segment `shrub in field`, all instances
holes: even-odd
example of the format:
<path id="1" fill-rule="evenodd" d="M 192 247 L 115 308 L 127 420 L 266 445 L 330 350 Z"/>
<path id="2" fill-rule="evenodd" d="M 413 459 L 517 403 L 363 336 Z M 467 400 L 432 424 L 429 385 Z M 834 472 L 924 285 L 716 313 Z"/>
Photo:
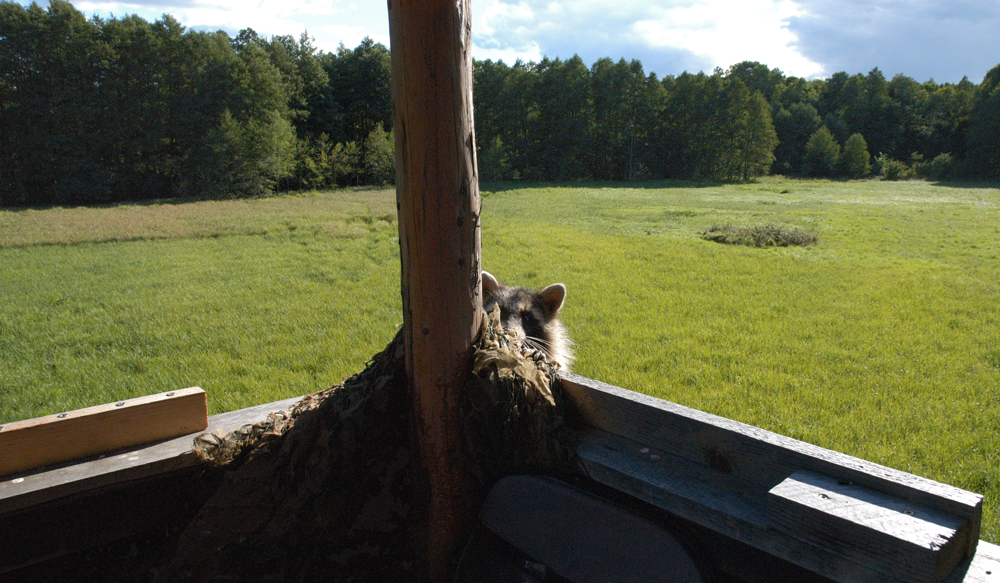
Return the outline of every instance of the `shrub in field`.
<path id="1" fill-rule="evenodd" d="M 938 155 L 928 163 L 922 164 L 918 171 L 920 175 L 932 180 L 940 180 L 953 177 L 955 173 L 955 161 L 950 153 L 943 153 Z"/>
<path id="2" fill-rule="evenodd" d="M 890 158 L 883 153 L 875 160 L 879 169 L 879 174 L 882 179 L 890 181 L 909 180 L 915 177 L 916 173 L 912 167 L 901 161 Z"/>
<path id="3" fill-rule="evenodd" d="M 772 247 L 805 246 L 818 243 L 817 236 L 796 228 L 769 224 L 757 226 L 737 226 L 727 225 L 713 225 L 706 231 L 701 234 L 703 239 L 720 243 L 734 245 L 742 245 L 754 247 Z"/>

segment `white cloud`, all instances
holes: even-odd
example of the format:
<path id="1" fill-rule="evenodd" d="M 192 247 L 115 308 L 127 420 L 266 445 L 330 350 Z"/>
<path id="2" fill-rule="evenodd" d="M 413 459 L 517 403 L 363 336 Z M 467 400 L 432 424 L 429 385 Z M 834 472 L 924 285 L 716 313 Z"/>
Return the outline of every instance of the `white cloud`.
<path id="1" fill-rule="evenodd" d="M 800 13 L 794 0 L 670 0 L 653 4 L 645 0 L 580 0 L 571 3 L 547 0 L 477 0 L 474 11 L 478 14 L 474 29 L 478 45 L 497 51 L 507 50 L 523 56 L 532 53 L 532 44 L 545 56 L 567 58 L 577 53 L 591 62 L 603 56 L 637 58 L 649 69 L 664 75 L 679 73 L 687 67 L 711 69 L 717 66 L 724 68 L 742 61 L 755 60 L 797 76 L 816 76 L 823 72 L 823 66 L 803 56 L 796 47 L 798 38 L 788 28 L 789 19 Z"/>
<path id="2" fill-rule="evenodd" d="M 196 27 L 220 28 L 229 31 L 236 31 L 246 28 L 251 28 L 266 36 L 277 34 L 296 34 L 305 28 L 302 23 L 286 16 L 280 16 L 273 12 L 257 7 L 235 11 L 220 7 L 197 7 L 180 9 L 174 12 L 174 16 L 189 26 Z"/>
<path id="3" fill-rule="evenodd" d="M 587 65 L 603 57 L 637 59 L 661 76 L 726 67 L 745 60 L 757 61 L 796 76 L 826 76 L 838 71 L 865 73 L 877 65 L 888 77 L 901 72 L 919 80 L 958 81 L 964 74 L 976 81 L 1000 60 L 1000 43 L 996 43 L 996 30 L 1000 29 L 1000 3 L 993 0 L 722 0 L 473 0 L 473 55 L 480 59 L 537 61 L 544 56 L 567 59 L 578 53 Z M 353 48 L 366 36 L 389 45 L 387 8 L 383 1 L 329 0 L 90 0 L 73 4 L 85 14 L 102 16 L 136 14 L 152 22 L 167 12 L 188 27 L 211 30 L 222 29 L 232 34 L 250 26 L 263 36 L 298 35 L 307 29 L 320 49 L 333 52 L 341 42 Z"/>
<path id="4" fill-rule="evenodd" d="M 475 59 L 484 60 L 502 61 L 505 63 L 512 64 L 519 60 L 526 62 L 538 62 L 544 57 L 537 43 L 531 43 L 528 47 L 514 48 L 482 48 L 476 45 L 474 38 L 473 47 L 473 55 Z"/>
<path id="5" fill-rule="evenodd" d="M 242 0 L 169 0 L 165 3 L 154 0 L 135 0 L 131 2 L 77 2 L 74 7 L 89 15 L 94 14 L 102 16 L 136 14 L 150 21 L 158 19 L 163 13 L 171 14 L 188 28 L 213 30 L 222 29 L 232 34 L 249 27 L 263 36 L 290 35 L 297 37 L 306 30 L 314 39 L 317 48 L 331 53 L 342 43 L 349 47 L 357 46 L 365 36 L 389 46 L 387 10 L 384 4 L 371 2 L 360 4 L 335 0 L 261 0 L 257 2 Z"/>
<path id="6" fill-rule="evenodd" d="M 723 68 L 742 61 L 757 61 L 780 69 L 787 74 L 804 77 L 818 76 L 823 72 L 823 66 L 803 56 L 795 47 L 798 39 L 788 28 L 789 18 L 799 15 L 799 8 L 792 1 L 754 0 L 704 0 L 691 5 L 662 8 L 653 11 L 652 18 L 635 21 L 631 30 L 650 47 L 684 49 L 704 57 L 715 66 Z"/>
<path id="7" fill-rule="evenodd" d="M 387 30 L 381 34 L 377 33 L 366 27 L 358 25 L 340 24 L 331 24 L 322 26 L 310 27 L 308 31 L 309 35 L 315 39 L 314 45 L 319 49 L 326 52 L 335 52 L 341 43 L 348 48 L 356 48 L 366 36 L 377 42 L 388 47 L 390 43 Z"/>

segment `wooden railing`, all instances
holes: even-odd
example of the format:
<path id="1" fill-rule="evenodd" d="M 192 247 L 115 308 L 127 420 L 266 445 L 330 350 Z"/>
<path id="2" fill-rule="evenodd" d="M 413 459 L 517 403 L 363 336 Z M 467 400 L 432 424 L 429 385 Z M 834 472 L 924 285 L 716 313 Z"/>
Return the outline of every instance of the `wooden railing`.
<path id="1" fill-rule="evenodd" d="M 565 375 L 563 384 L 577 424 L 585 433 L 578 450 L 590 478 L 708 529 L 838 582 L 881 581 L 885 582 L 1000 581 L 1000 554 L 995 546 L 979 541 L 982 506 L 980 495 L 802 442 L 748 425 L 575 375 Z"/>
<path id="2" fill-rule="evenodd" d="M 995 583 L 1000 581 L 1000 547 L 979 540 L 982 496 L 730 420 L 568 373 L 562 377 L 572 422 L 582 437 L 577 451 L 591 480 L 664 513 L 664 517 L 691 525 L 719 569 L 747 582 L 782 580 L 780 565 L 791 565 L 820 579 L 842 582 L 898 582 Z M 121 490 L 197 471 L 200 462 L 191 449 L 194 433 L 177 438 L 0 478 L 0 541 L 31 540 L 29 545 L 0 544 L 0 574 L 145 528 L 142 520 L 119 521 L 116 533 L 106 526 L 98 538 L 87 524 L 73 528 L 73 508 L 93 508 L 89 502 L 74 506 L 72 501 L 104 493 L 112 517 Z M 228 431 L 264 419 L 270 412 L 290 408 L 298 399 L 289 399 L 210 417 L 208 430 Z M 773 561 L 746 569 L 750 551 Z M 40 530 L 36 535 L 26 534 L 26 524 Z M 147 520 L 159 520 L 154 512 Z"/>

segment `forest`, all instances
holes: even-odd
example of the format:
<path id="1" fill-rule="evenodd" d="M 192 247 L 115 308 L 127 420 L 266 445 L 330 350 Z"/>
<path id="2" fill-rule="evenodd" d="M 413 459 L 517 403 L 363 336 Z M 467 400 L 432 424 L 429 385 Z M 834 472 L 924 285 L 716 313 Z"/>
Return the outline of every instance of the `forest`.
<path id="1" fill-rule="evenodd" d="M 47 8 L 0 1 L 0 207 L 92 204 L 163 198 L 231 198 L 337 186 L 392 183 L 394 176 L 389 49 L 367 38 L 352 50 L 342 45 L 335 53 L 318 50 L 307 35 L 264 38 L 248 28 L 236 34 L 188 30 L 169 14 L 151 23 L 137 16 L 90 20 L 65 0 L 53 0 Z M 1000 179 L 1000 64 L 988 72 L 981 84 L 920 82 L 900 74 L 889 79 L 877 68 L 866 74 L 839 72 L 826 79 L 799 79 L 757 62 L 742 62 L 723 70 L 658 77 L 644 72 L 641 62 L 602 58 L 589 67 L 577 56 L 534 63 L 475 61 L 474 92 L 479 171 L 482 180 L 627 181 L 658 179 L 744 181 L 768 174 L 857 178 Z"/>

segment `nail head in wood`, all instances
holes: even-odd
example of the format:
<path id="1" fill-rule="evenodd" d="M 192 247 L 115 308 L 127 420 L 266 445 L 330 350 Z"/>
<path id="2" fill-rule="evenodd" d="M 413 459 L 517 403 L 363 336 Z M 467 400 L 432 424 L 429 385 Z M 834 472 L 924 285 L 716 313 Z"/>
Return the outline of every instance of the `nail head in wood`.
<path id="1" fill-rule="evenodd" d="M 20 472 L 69 460 L 179 436 L 204 430 L 208 425 L 206 396 L 202 388 L 192 387 L 167 394 L 161 393 L 34 419 L 8 423 L 0 436 L 0 476 Z"/>

